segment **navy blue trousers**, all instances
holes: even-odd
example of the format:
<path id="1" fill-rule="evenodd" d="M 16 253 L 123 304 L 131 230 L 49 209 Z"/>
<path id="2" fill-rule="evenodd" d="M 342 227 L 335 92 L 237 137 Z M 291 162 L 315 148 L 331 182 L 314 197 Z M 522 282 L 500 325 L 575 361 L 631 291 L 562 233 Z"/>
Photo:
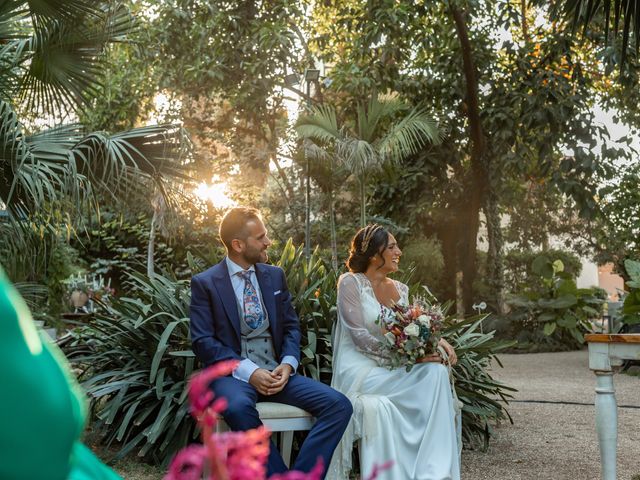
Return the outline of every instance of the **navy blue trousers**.
<path id="1" fill-rule="evenodd" d="M 339 442 L 352 414 L 352 405 L 344 395 L 324 384 L 298 374 L 290 377 L 283 390 L 277 394 L 266 396 L 259 394 L 253 386 L 230 376 L 217 379 L 211 384 L 216 397 L 226 397 L 229 406 L 223 414 L 224 419 L 232 430 L 241 431 L 257 428 L 262 425 L 256 407 L 256 402 L 267 401 L 291 405 L 304 409 L 316 418 L 316 422 L 304 442 L 292 469 L 305 472 L 310 471 L 316 463 L 319 457 L 323 460 L 326 472 L 334 450 Z M 287 471 L 287 467 L 271 440 L 268 462 L 268 475 Z"/>

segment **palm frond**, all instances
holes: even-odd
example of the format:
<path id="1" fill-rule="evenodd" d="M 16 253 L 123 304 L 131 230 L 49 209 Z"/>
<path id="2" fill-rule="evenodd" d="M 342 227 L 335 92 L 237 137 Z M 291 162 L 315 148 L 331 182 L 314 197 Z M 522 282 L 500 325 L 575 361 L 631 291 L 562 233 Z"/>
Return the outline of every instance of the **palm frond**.
<path id="1" fill-rule="evenodd" d="M 318 145 L 312 141 L 307 139 L 304 146 L 305 148 L 305 155 L 309 158 L 313 160 L 322 161 L 331 161 L 333 158 L 326 149 Z"/>
<path id="2" fill-rule="evenodd" d="M 78 173 L 86 175 L 91 183 L 107 193 L 114 193 L 114 189 L 130 187 L 144 183 L 154 182 L 161 192 L 166 193 L 163 180 L 172 179 L 190 182 L 183 163 L 188 151 L 184 148 L 188 143 L 183 129 L 170 125 L 139 128 L 109 136 L 103 133 L 93 133 L 86 137 L 71 149 L 71 155 L 75 162 Z"/>
<path id="3" fill-rule="evenodd" d="M 43 2 L 36 2 L 49 16 L 31 11 L 31 23 L 32 35 L 12 40 L 3 48 L 0 63 L 11 65 L 14 76 L 18 79 L 13 89 L 5 94 L 23 104 L 26 109 L 33 111 L 62 111 L 82 107 L 97 94 L 102 77 L 103 51 L 108 44 L 122 40 L 133 27 L 132 18 L 128 10 L 121 6 L 114 7 L 104 1 L 94 4 L 84 1 L 68 2 Z"/>
<path id="4" fill-rule="evenodd" d="M 583 34 L 600 19 L 602 13 L 604 18 L 605 42 L 608 46 L 610 30 L 613 26 L 614 38 L 619 36 L 619 28 L 622 21 L 622 32 L 620 62 L 621 68 L 625 63 L 631 35 L 635 40 L 635 49 L 637 53 L 640 43 L 640 0 L 605 0 L 564 0 L 564 15 L 572 20 L 574 31 L 582 26 Z"/>
<path id="5" fill-rule="evenodd" d="M 33 15 L 64 20 L 82 15 L 100 16 L 101 10 L 101 2 L 90 2 L 86 0 L 29 0 L 28 3 L 30 11 Z M 9 3 L 26 3 L 22 1 L 20 2 L 6 2 Z"/>
<path id="6" fill-rule="evenodd" d="M 91 199 L 96 190 L 109 192 L 121 185 L 156 183 L 164 193 L 163 179 L 189 180 L 182 164 L 185 157 L 185 132 L 180 128 L 171 125 L 144 127 L 110 136 L 104 133 L 94 133 L 82 138 L 79 125 L 61 126 L 26 137 L 15 113 L 8 103 L 0 101 L 0 144 L 2 149 L 0 159 L 0 199 L 12 212 L 33 210 L 48 202 L 54 202 L 65 198 L 71 200 L 78 208 L 86 201 Z"/>
<path id="7" fill-rule="evenodd" d="M 378 152 L 370 142 L 356 138 L 348 138 L 338 145 L 339 158 L 344 159 L 346 166 L 353 172 L 362 175 L 369 169 L 378 167 L 381 163 L 382 159 Z"/>
<path id="8" fill-rule="evenodd" d="M 339 128 L 335 109 L 330 106 L 322 105 L 321 106 L 313 107 L 310 114 L 302 116 L 296 124 L 295 129 L 300 136 L 304 138 L 310 138 L 322 142 L 330 143 L 339 140 L 343 136 Z"/>
<path id="9" fill-rule="evenodd" d="M 9 104 L 0 100 L 0 144 L 2 149 L 0 159 L 0 198 L 10 211 L 14 213 L 31 209 L 31 207 L 58 200 L 63 196 L 79 194 L 83 189 L 84 184 L 81 177 L 76 177 L 77 172 L 69 168 L 69 156 L 66 148 L 57 144 L 54 138 L 45 141 L 40 137 L 28 137 L 23 134 L 23 129 L 15 113 Z"/>
<path id="10" fill-rule="evenodd" d="M 361 105 L 357 108 L 357 136 L 365 141 L 373 142 L 377 135 L 377 128 L 386 120 L 392 120 L 398 112 L 408 109 L 408 106 L 393 95 L 380 95 L 371 97 L 368 103 L 366 109 Z"/>
<path id="11" fill-rule="evenodd" d="M 382 156 L 391 160 L 395 160 L 417 152 L 422 147 L 429 142 L 436 143 L 440 141 L 441 135 L 437 122 L 420 109 L 414 109 L 405 116 L 398 122 L 392 124 L 386 134 L 379 140 L 378 149 Z"/>

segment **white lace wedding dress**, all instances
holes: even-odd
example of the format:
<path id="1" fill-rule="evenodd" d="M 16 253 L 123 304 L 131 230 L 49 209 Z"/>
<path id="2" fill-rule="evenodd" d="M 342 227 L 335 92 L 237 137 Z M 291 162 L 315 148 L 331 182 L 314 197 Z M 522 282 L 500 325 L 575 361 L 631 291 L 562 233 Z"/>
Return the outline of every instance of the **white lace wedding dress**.
<path id="1" fill-rule="evenodd" d="M 436 363 L 417 364 L 409 373 L 403 368 L 391 370 L 385 366 L 384 353 L 380 346 L 382 336 L 379 325 L 375 323 L 379 316 L 386 308 L 377 301 L 370 282 L 364 274 L 346 273 L 338 281 L 338 323 L 334 336 L 333 371 L 332 386 L 349 397 L 354 407 L 352 420 L 334 454 L 327 476 L 331 480 L 346 480 L 351 467 L 351 453 L 354 440 L 360 440 L 360 459 L 362 478 L 366 480 L 375 464 L 380 465 L 389 460 L 393 461 L 392 468 L 378 476 L 378 480 L 458 480 L 460 476 L 460 421 L 456 416 L 447 367 Z M 394 280 L 403 304 L 408 304 L 408 286 Z"/>

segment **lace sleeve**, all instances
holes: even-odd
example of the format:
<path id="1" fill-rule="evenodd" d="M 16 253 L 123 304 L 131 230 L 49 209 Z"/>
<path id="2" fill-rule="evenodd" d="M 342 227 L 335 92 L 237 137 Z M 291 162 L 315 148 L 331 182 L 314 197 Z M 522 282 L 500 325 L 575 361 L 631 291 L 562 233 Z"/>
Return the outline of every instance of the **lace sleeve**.
<path id="1" fill-rule="evenodd" d="M 400 303 L 408 305 L 409 303 L 409 287 L 405 284 L 396 280 L 395 281 L 395 285 L 398 292 L 400 296 Z"/>
<path id="2" fill-rule="evenodd" d="M 348 331 L 353 342 L 357 349 L 380 362 L 386 358 L 388 358 L 381 344 L 381 338 L 376 337 L 366 329 L 364 321 L 360 287 L 357 280 L 353 275 L 347 274 L 342 277 L 338 284 L 338 293 L 337 297 L 338 311 L 343 327 Z"/>

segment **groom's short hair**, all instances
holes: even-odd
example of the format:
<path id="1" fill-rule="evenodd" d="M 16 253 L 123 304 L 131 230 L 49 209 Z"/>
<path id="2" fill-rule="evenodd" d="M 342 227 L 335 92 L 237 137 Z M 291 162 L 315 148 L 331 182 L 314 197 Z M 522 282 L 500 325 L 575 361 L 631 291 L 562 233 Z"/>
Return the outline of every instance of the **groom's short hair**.
<path id="1" fill-rule="evenodd" d="M 226 212 L 219 226 L 219 235 L 222 242 L 230 252 L 233 239 L 238 239 L 245 240 L 248 236 L 248 232 L 246 227 L 248 222 L 252 220 L 261 220 L 261 216 L 259 211 L 252 207 L 239 206 L 231 209 Z"/>

